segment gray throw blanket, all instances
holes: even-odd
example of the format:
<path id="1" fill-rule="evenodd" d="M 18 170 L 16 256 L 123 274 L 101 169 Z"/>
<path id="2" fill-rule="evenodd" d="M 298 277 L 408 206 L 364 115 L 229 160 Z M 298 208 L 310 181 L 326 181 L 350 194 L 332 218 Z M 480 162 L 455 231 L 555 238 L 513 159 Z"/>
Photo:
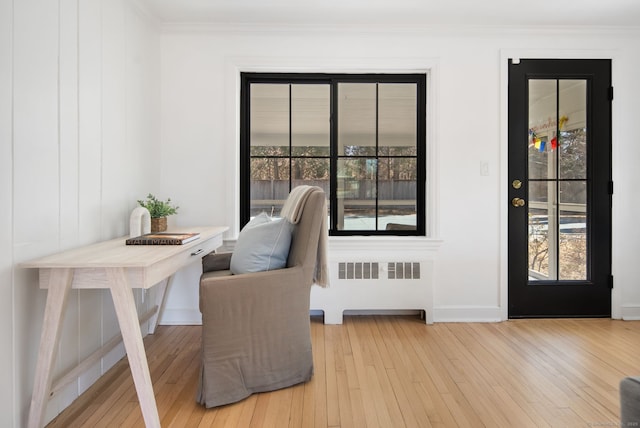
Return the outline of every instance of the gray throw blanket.
<path id="1" fill-rule="evenodd" d="M 295 224 L 299 222 L 302 211 L 308 197 L 314 189 L 318 189 L 323 190 L 315 186 L 301 185 L 294 188 L 285 202 L 281 212 L 281 217 L 287 219 L 290 223 Z M 314 278 L 314 282 L 322 287 L 329 287 L 329 279 L 327 261 L 327 246 L 328 238 L 326 199 L 323 207 L 324 213 L 318 245 L 316 264 Z"/>

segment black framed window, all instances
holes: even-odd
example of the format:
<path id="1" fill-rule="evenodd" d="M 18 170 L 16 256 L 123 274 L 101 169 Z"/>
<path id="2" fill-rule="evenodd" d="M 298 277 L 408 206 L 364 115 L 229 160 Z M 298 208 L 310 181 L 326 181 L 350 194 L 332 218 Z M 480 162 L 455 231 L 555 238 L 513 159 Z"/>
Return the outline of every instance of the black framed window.
<path id="1" fill-rule="evenodd" d="M 425 235 L 426 74 L 311 74 L 241 73 L 241 202 L 240 213 L 242 226 L 262 211 L 276 217 L 291 189 L 302 184 L 315 185 L 323 188 L 328 196 L 330 235 Z"/>

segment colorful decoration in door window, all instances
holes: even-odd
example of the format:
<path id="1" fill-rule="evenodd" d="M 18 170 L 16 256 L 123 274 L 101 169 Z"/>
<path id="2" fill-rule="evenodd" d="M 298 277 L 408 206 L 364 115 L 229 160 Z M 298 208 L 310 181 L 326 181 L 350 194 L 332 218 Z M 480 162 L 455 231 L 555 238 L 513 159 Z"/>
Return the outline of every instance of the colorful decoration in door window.
<path id="1" fill-rule="evenodd" d="M 559 130 L 561 130 L 565 127 L 564 126 L 568 120 L 568 117 L 564 115 L 560 117 L 559 120 L 558 126 Z"/>
<path id="2" fill-rule="evenodd" d="M 534 147 L 541 152 L 543 152 L 545 148 L 546 142 L 537 136 L 533 130 L 534 129 L 529 129 L 529 147 Z"/>
<path id="3" fill-rule="evenodd" d="M 550 150 L 555 150 L 558 146 L 558 139 L 555 128 L 555 121 L 549 118 L 548 122 L 543 125 L 535 126 L 529 129 L 529 138 L 528 145 L 542 152 L 544 152 L 548 142 L 536 135 L 536 130 L 543 131 L 547 131 L 544 133 L 552 133 L 553 136 L 550 141 Z M 563 130 L 564 126 L 569 120 L 567 116 L 563 115 L 557 121 L 558 130 Z"/>

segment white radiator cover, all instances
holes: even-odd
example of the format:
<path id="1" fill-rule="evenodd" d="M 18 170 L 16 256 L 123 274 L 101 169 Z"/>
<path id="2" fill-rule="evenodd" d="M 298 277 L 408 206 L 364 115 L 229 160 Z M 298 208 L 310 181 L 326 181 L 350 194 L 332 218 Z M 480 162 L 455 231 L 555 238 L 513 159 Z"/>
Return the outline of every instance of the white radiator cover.
<path id="1" fill-rule="evenodd" d="M 391 311 L 424 310 L 427 324 L 433 323 L 433 290 L 435 258 L 440 241 L 431 239 L 411 237 L 351 237 L 345 238 L 331 237 L 329 244 L 328 254 L 330 277 L 330 283 L 328 288 L 313 286 L 311 293 L 311 311 L 323 311 L 325 324 L 342 324 L 344 311 Z"/>

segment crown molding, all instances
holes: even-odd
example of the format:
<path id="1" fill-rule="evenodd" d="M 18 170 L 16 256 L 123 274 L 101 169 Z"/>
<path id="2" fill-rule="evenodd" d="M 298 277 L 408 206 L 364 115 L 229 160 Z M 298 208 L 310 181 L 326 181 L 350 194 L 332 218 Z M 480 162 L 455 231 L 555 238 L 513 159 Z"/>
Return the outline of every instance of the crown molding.
<path id="1" fill-rule="evenodd" d="M 295 34 L 320 35 L 343 34 L 418 35 L 443 35 L 456 36 L 475 35 L 493 36 L 516 35 L 528 35 L 534 32 L 540 34 L 581 35 L 635 36 L 640 38 L 640 26 L 596 26 L 584 25 L 561 26 L 551 25 L 547 26 L 479 25 L 389 25 L 383 26 L 371 24 L 361 24 L 355 25 L 339 24 L 313 25 L 282 23 L 224 23 L 202 22 L 164 22 L 159 25 L 164 34 L 211 34 L 238 35 L 255 33 L 260 34 L 286 35 Z"/>

